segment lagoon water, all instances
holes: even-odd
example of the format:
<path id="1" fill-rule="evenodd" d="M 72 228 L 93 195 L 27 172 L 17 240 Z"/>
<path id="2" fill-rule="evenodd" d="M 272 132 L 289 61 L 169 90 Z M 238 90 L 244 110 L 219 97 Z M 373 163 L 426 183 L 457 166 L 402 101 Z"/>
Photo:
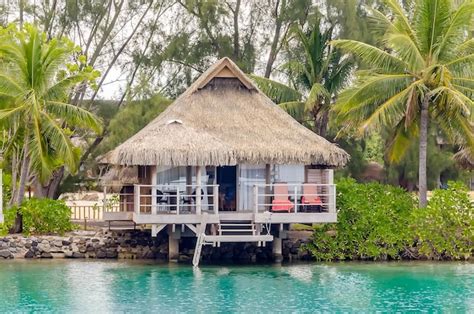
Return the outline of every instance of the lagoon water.
<path id="1" fill-rule="evenodd" d="M 283 266 L 204 266 L 197 269 L 187 266 L 124 262 L 55 260 L 51 261 L 16 261 L 0 261 L 0 312 L 47 312 L 100 313 L 133 312 L 183 313 L 188 312 L 210 313 L 225 312 L 257 313 L 278 312 L 366 312 L 385 311 L 402 312 L 423 310 L 427 312 L 474 312 L 474 264 L 464 263 L 368 263 L 306 264 Z"/>

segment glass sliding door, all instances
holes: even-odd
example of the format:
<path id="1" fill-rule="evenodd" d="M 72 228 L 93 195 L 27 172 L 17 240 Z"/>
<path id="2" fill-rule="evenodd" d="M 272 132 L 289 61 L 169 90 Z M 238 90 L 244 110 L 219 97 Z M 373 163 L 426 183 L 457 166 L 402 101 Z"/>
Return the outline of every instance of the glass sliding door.
<path id="1" fill-rule="evenodd" d="M 259 184 L 265 184 L 265 165 L 239 165 L 238 184 L 239 189 L 238 192 L 238 211 L 254 211 L 254 200 L 253 189 L 254 185 Z M 259 194 L 264 194 L 265 190 L 264 187 L 259 187 Z M 258 202 L 260 203 L 264 203 L 264 196 L 261 196 Z"/>

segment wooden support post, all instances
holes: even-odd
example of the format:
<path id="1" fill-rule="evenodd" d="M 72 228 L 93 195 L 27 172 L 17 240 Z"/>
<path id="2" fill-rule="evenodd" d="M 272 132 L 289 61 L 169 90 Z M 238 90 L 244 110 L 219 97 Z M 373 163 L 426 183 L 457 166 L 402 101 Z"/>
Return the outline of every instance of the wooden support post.
<path id="1" fill-rule="evenodd" d="M 276 263 L 280 263 L 283 261 L 282 248 L 282 238 L 278 237 L 274 237 L 273 240 L 273 244 L 272 251 L 274 260 Z"/>
<path id="2" fill-rule="evenodd" d="M 188 196 L 188 198 L 190 198 L 192 193 L 192 166 L 186 166 L 186 193 Z"/>
<path id="3" fill-rule="evenodd" d="M 272 183 L 271 180 L 271 166 L 270 164 L 266 164 L 265 169 L 265 182 L 266 186 L 265 189 L 265 193 L 266 195 L 264 199 L 265 204 L 270 204 L 271 202 L 271 198 L 269 194 L 273 193 L 270 185 Z M 264 208 L 266 208 L 266 206 L 268 206 L 270 211 L 270 206 L 268 205 L 265 205 Z"/>
<path id="4" fill-rule="evenodd" d="M 169 261 L 173 262 L 177 262 L 179 257 L 179 241 L 181 236 L 180 229 L 175 229 L 175 230 L 170 226 L 168 226 L 169 244 L 168 257 Z"/>
<path id="5" fill-rule="evenodd" d="M 196 166 L 196 214 L 199 215 L 201 214 L 202 207 L 202 203 L 201 196 L 202 198 L 201 187 L 201 179 L 202 167 L 200 166 Z"/>

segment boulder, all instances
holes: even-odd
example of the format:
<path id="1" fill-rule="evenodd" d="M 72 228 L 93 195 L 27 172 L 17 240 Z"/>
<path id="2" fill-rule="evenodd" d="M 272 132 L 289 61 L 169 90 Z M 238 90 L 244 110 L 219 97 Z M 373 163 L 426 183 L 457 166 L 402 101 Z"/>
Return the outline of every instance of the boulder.
<path id="1" fill-rule="evenodd" d="M 13 258 L 13 254 L 8 250 L 0 250 L 0 258 L 9 259 L 9 258 Z"/>

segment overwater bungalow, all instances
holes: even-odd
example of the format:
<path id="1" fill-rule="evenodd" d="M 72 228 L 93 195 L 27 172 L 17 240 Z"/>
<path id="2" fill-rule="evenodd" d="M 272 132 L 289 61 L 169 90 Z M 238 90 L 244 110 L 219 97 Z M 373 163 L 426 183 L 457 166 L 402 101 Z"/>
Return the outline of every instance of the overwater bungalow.
<path id="1" fill-rule="evenodd" d="M 336 188 L 333 182 L 333 169 L 344 166 L 349 157 L 345 151 L 301 125 L 259 90 L 253 82 L 229 58 L 223 58 L 210 67 L 180 96 L 162 113 L 144 128 L 119 146 L 102 157 L 102 162 L 109 165 L 109 173 L 105 175 L 104 189 L 116 197 L 106 197 L 104 219 L 110 222 L 128 220 L 152 229 L 152 236 L 165 231 L 169 236 L 169 259 L 177 258 L 180 237 L 197 237 L 194 264 L 198 263 L 202 245 L 208 244 L 218 246 L 223 242 L 257 242 L 260 246 L 272 241 L 275 257 L 281 256 L 282 242 L 291 223 L 329 223 L 337 221 L 336 206 Z"/>

